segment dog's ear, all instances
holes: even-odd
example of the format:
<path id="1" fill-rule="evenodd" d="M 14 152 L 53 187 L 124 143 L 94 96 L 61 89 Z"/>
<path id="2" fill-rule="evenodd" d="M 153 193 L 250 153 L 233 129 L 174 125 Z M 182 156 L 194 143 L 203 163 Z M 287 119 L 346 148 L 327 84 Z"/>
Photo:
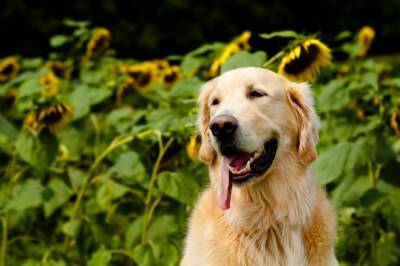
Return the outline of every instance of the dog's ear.
<path id="1" fill-rule="evenodd" d="M 287 96 L 290 105 L 295 115 L 298 126 L 298 140 L 297 144 L 298 152 L 298 156 L 301 163 L 306 167 L 316 159 L 317 155 L 316 148 L 316 144 L 318 140 L 318 135 L 319 121 L 313 105 L 313 100 L 310 87 L 307 83 L 300 83 L 288 82 Z"/>
<path id="2" fill-rule="evenodd" d="M 213 89 L 215 85 L 216 79 L 214 79 L 209 81 L 202 86 L 200 90 L 200 94 L 198 98 L 199 109 L 198 122 L 198 128 L 201 138 L 201 144 L 199 152 L 199 159 L 205 163 L 211 164 L 215 158 L 216 153 L 211 144 L 209 133 L 210 114 L 209 105 L 209 98 Z"/>

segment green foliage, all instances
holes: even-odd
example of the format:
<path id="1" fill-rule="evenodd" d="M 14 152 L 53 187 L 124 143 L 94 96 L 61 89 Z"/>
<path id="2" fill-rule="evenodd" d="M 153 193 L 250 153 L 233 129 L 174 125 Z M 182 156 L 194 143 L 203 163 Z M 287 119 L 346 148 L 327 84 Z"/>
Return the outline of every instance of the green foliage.
<path id="1" fill-rule="evenodd" d="M 134 84 L 130 67 L 139 65 L 143 68 L 147 65 L 131 60 L 116 59 L 112 50 L 103 49 L 88 59 L 87 42 L 95 35 L 86 22 L 69 21 L 65 24 L 74 31 L 70 36 L 58 35 L 49 40 L 52 47 L 63 50 L 49 55 L 49 59 L 20 58 L 20 75 L 0 85 L 0 171 L 2 178 L 0 185 L 1 244 L 0 265 L 177 265 L 181 254 L 188 216 L 201 188 L 207 181 L 207 170 L 205 166 L 189 159 L 186 150 L 190 137 L 194 135 L 197 108 L 196 99 L 201 84 L 209 78 L 208 68 L 227 46 L 221 43 L 206 44 L 183 56 L 172 56 L 169 63 L 179 67 L 178 79 L 168 82 L 156 73 L 145 86 Z M 313 85 L 317 109 L 321 118 L 319 157 L 313 166 L 317 180 L 326 187 L 336 207 L 339 225 L 338 256 L 343 265 L 395 265 L 399 264 L 400 204 L 399 182 L 400 160 L 399 120 L 400 113 L 399 78 L 393 78 L 390 67 L 384 61 L 358 59 L 353 51 L 347 60 L 331 65 Z M 243 66 L 262 66 L 268 58 L 265 51 L 249 52 L 240 50 L 222 64 L 220 72 Z M 305 37 L 290 30 L 260 35 L 265 39 L 279 38 L 300 39 Z M 55 61 L 62 62 L 65 72 L 46 66 Z M 71 107 L 71 115 L 67 116 L 60 103 Z M 47 106 L 53 106 L 52 116 L 42 110 Z M 44 92 L 55 85 L 56 92 L 49 95 Z M 346 52 L 353 42 L 339 48 Z M 274 56 L 270 62 L 273 67 L 279 56 Z M 56 78 L 51 79 L 48 73 L 59 74 Z M 55 128 L 48 125 L 55 122 L 60 122 Z M 350 37 L 344 34 L 339 40 Z"/>

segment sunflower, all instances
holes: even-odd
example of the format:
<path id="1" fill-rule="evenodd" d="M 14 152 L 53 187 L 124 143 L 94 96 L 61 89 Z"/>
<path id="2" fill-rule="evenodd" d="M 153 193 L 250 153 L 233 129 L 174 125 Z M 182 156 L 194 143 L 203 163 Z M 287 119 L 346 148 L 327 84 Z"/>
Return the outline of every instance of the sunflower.
<path id="1" fill-rule="evenodd" d="M 395 131 L 396 135 L 400 136 L 400 110 L 398 107 L 396 110 L 392 112 L 391 117 L 390 125 L 393 130 Z"/>
<path id="2" fill-rule="evenodd" d="M 43 96 L 47 97 L 51 97 L 56 95 L 58 91 L 58 86 L 59 80 L 56 75 L 52 72 L 49 72 L 49 73 L 39 78 L 39 82 L 41 86 L 42 84 L 41 92 Z"/>
<path id="3" fill-rule="evenodd" d="M 360 31 L 358 34 L 358 42 L 360 46 L 359 55 L 361 58 L 365 57 L 375 37 L 375 31 L 372 27 L 368 26 L 364 26 Z"/>
<path id="4" fill-rule="evenodd" d="M 57 78 L 64 78 L 68 76 L 69 72 L 69 71 L 64 62 L 57 60 L 53 61 L 51 61 L 46 63 L 44 67 L 47 69 L 51 70 Z"/>
<path id="5" fill-rule="evenodd" d="M 109 48 L 111 40 L 111 36 L 110 31 L 104 28 L 100 28 L 96 30 L 95 31 L 92 37 L 87 44 L 86 51 L 85 60 L 90 59 L 90 58 L 98 56 L 102 54 Z"/>
<path id="6" fill-rule="evenodd" d="M 37 110 L 32 112 L 25 118 L 25 122 L 29 127 L 33 131 L 38 133 L 45 128 L 49 128 L 50 132 L 55 133 L 61 128 L 62 128 L 72 115 L 71 109 L 68 105 L 61 103 L 52 105 L 40 108 Z"/>
<path id="7" fill-rule="evenodd" d="M 8 81 L 13 78 L 18 74 L 20 67 L 17 60 L 13 57 L 9 57 L 0 62 L 0 83 L 2 83 Z"/>
<path id="8" fill-rule="evenodd" d="M 250 48 L 249 42 L 248 42 L 251 36 L 251 32 L 249 31 L 245 31 L 238 37 L 228 44 L 222 52 L 219 57 L 214 60 L 210 68 L 209 73 L 211 77 L 214 77 L 218 75 L 220 71 L 222 65 L 232 56 L 238 52 L 242 50 L 249 50 Z"/>
<path id="9" fill-rule="evenodd" d="M 157 65 L 152 62 L 142 62 L 144 63 L 140 63 L 132 65 L 131 65 L 125 68 L 125 73 L 129 76 L 130 80 L 129 80 L 132 84 L 133 82 L 134 87 L 140 90 L 148 86 L 157 80 L 158 70 L 158 65 Z"/>
<path id="10" fill-rule="evenodd" d="M 309 39 L 299 44 L 298 44 L 282 58 L 281 62 L 278 69 L 278 73 L 281 74 L 294 81 L 310 81 L 316 78 L 321 68 L 331 63 L 331 50 L 323 43 L 316 39 Z"/>
<path id="11" fill-rule="evenodd" d="M 1 102 L 1 105 L 7 109 L 11 108 L 14 104 L 16 99 L 17 92 L 16 89 L 11 89 L 4 97 Z"/>
<path id="12" fill-rule="evenodd" d="M 157 60 L 147 61 L 147 63 L 153 64 L 157 67 L 158 71 L 162 71 L 162 70 L 167 68 L 171 66 L 170 65 L 168 61 L 169 60 L 161 59 L 155 59 Z"/>
<path id="13" fill-rule="evenodd" d="M 167 68 L 162 72 L 162 82 L 168 87 L 177 81 L 180 77 L 180 75 L 181 75 L 179 66 L 171 66 Z"/>
<path id="14" fill-rule="evenodd" d="M 200 136 L 197 134 L 193 135 L 192 135 L 186 147 L 186 150 L 189 157 L 192 161 L 194 161 L 198 159 L 198 154 L 200 146 Z"/>

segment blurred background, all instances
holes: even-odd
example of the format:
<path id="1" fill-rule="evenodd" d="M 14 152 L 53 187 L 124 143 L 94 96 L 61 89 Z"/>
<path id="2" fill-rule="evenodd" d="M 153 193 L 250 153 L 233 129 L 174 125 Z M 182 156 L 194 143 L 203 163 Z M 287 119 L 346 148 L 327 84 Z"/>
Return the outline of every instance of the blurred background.
<path id="1" fill-rule="evenodd" d="M 337 0 L 313 1 L 294 1 L 290 3 L 274 1 L 221 0 L 217 1 L 173 0 L 125 1 L 101 0 L 69 1 L 35 0 L 31 1 L 17 0 L 1 0 L 0 5 L 0 34 L 3 40 L 1 45 L 0 56 L 12 54 L 22 54 L 26 56 L 37 56 L 46 55 L 49 49 L 48 39 L 53 35 L 67 32 L 61 21 L 66 18 L 91 21 L 93 25 L 107 27 L 112 33 L 112 43 L 118 57 L 152 58 L 161 57 L 167 54 L 179 54 L 186 53 L 204 43 L 215 41 L 228 41 L 239 32 L 247 30 L 257 33 L 290 29 L 300 32 L 322 32 L 324 38 L 329 42 L 338 32 L 345 30 L 356 31 L 366 24 L 378 29 L 376 41 L 370 53 L 377 54 L 398 52 L 400 44 L 400 19 L 398 13 L 400 9 L 400 2 L 395 0 L 357 0 L 353 1 Z M 266 46 L 257 42 L 256 46 Z"/>
<path id="2" fill-rule="evenodd" d="M 395 266 L 400 264 L 400 0 L 309 1 L 303 2 L 232 0 L 210 1 L 178 0 L 148 1 L 92 0 L 68 1 L 32 0 L 0 0 L 0 266 L 65 266 L 69 265 L 110 266 L 118 265 L 163 266 L 178 265 L 182 254 L 188 219 L 198 195 L 208 183 L 207 167 L 197 159 L 201 140 L 196 129 L 198 90 L 204 82 L 231 69 L 247 66 L 266 67 L 294 81 L 308 81 L 311 85 L 315 100 L 315 107 L 321 120 L 318 148 L 319 157 L 312 165 L 316 180 L 327 192 L 336 211 L 338 234 L 335 248 L 340 265 Z"/>

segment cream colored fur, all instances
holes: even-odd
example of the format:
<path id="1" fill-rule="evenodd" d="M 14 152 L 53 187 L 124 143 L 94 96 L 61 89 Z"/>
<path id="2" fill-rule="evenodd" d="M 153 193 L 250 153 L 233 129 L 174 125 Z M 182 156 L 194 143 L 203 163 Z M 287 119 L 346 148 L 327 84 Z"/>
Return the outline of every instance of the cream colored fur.
<path id="1" fill-rule="evenodd" d="M 334 253 L 334 243 L 336 232 L 333 211 L 324 191 L 318 187 L 310 170 L 310 165 L 316 158 L 315 145 L 317 141 L 318 120 L 314 110 L 311 93 L 308 85 L 290 82 L 283 77 L 265 69 L 257 68 L 241 68 L 227 72 L 203 85 L 199 99 L 200 108 L 199 117 L 199 129 L 202 136 L 202 145 L 200 151 L 200 159 L 209 165 L 210 184 L 200 196 L 191 216 L 181 266 L 271 265 L 301 266 L 306 265 L 338 265 Z M 209 122 L 214 116 L 226 113 L 234 116 L 239 120 L 238 144 L 241 150 L 253 152 L 272 136 L 279 140 L 276 156 L 271 166 L 264 175 L 242 186 L 232 186 L 231 208 L 225 211 L 219 208 L 218 201 L 220 190 L 220 157 L 218 147 L 209 130 Z M 255 88 L 261 90 L 269 95 L 264 97 L 253 99 L 247 98 L 248 91 Z M 213 107 L 209 102 L 216 98 L 220 101 L 218 105 Z"/>

